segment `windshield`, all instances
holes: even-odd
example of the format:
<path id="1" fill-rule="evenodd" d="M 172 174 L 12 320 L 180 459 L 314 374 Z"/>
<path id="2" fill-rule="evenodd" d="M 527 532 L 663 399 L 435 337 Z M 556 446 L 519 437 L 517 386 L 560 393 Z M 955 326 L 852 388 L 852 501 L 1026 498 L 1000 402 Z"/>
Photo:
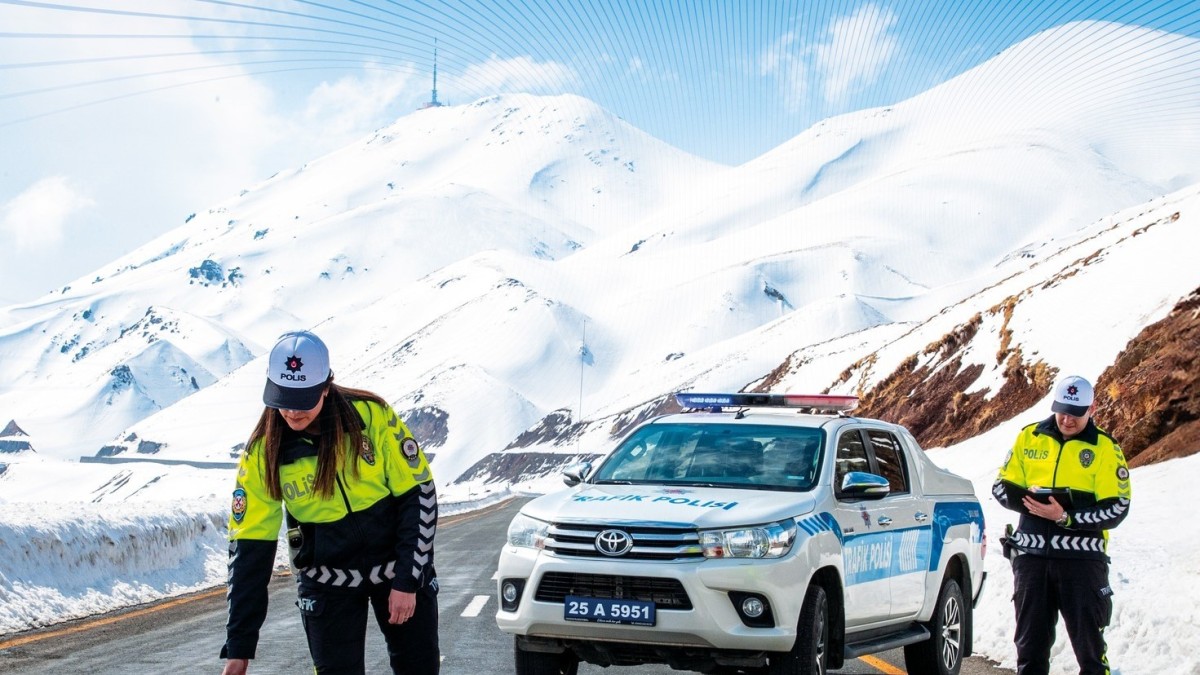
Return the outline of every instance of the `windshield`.
<path id="1" fill-rule="evenodd" d="M 698 424 L 653 424 L 642 427 L 629 436 L 600 466 L 593 478 L 594 483 L 639 483 L 724 486 L 804 491 L 812 488 L 818 474 L 823 434 L 819 429 L 779 426 L 734 424 Z"/>

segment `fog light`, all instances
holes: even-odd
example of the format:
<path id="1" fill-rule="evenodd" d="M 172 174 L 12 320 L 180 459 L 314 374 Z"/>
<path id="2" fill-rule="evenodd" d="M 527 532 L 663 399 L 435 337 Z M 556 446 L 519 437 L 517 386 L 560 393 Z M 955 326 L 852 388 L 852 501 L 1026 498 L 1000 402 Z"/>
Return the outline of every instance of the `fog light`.
<path id="1" fill-rule="evenodd" d="M 748 618 L 758 618 L 764 613 L 765 607 L 762 601 L 756 597 L 747 597 L 742 603 L 742 611 Z"/>
<path id="2" fill-rule="evenodd" d="M 776 626 L 776 621 L 769 601 L 766 596 L 758 593 L 750 593 L 738 591 L 730 591 L 729 596 L 733 607 L 744 625 L 753 628 L 771 628 Z"/>
<path id="3" fill-rule="evenodd" d="M 525 579 L 517 578 L 506 578 L 500 580 L 500 584 L 499 589 L 501 610 L 508 612 L 514 612 L 517 610 L 526 581 Z"/>

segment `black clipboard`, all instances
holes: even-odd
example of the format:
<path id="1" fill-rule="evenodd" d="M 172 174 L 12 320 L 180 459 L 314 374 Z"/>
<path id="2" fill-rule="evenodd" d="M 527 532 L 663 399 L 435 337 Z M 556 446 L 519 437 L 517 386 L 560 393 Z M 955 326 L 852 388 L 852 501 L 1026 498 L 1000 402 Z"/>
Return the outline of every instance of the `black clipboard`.
<path id="1" fill-rule="evenodd" d="M 1023 513 L 1028 513 L 1023 501 L 1024 497 L 1030 497 L 1047 505 L 1051 496 L 1062 506 L 1065 511 L 1073 510 L 1073 502 L 1070 488 L 1039 488 L 1035 490 L 1030 490 L 1009 481 L 1003 481 L 1006 493 L 1007 502 L 1010 507 Z"/>

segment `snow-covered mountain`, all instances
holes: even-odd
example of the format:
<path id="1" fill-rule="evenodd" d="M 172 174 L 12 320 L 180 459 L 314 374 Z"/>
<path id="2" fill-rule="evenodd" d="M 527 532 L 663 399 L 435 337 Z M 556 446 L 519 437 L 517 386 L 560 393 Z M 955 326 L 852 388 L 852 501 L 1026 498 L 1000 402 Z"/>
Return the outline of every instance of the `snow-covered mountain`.
<path id="1" fill-rule="evenodd" d="M 0 348 L 15 375 L 0 384 L 0 406 L 29 428 L 49 455 L 67 459 L 93 454 L 136 422 L 224 376 L 262 352 L 284 330 L 313 324 L 406 293 L 405 287 L 430 273 L 460 263 L 473 270 L 472 256 L 493 252 L 536 261 L 565 258 L 610 230 L 659 207 L 665 197 L 655 186 L 719 168 L 656 141 L 592 104 L 575 97 L 508 96 L 485 99 L 464 107 L 428 110 L 411 115 L 355 145 L 268 180 L 224 204 L 187 217 L 186 223 L 108 266 L 36 302 L 4 310 Z M 414 318 L 427 322 L 453 308 L 440 305 L 405 317 L 403 330 L 415 330 Z"/>
<path id="2" fill-rule="evenodd" d="M 1047 415 L 1050 382 L 1069 371 L 1096 379 L 1100 422 L 1116 434 L 1134 460 L 1134 478 L 1137 505 L 1113 537 L 1117 613 L 1107 633 L 1111 657 L 1126 674 L 1194 671 L 1200 639 L 1186 622 L 1199 582 L 1200 540 L 1178 536 L 1178 492 L 1186 489 L 1200 449 L 1200 266 L 1193 261 L 1200 242 L 1199 43 L 1193 39 L 1111 24 L 1071 24 L 1031 37 L 981 66 L 906 102 L 826 120 L 763 156 L 737 168 L 714 165 L 657 142 L 583 98 L 508 95 L 414 113 L 351 146 L 270 179 L 201 212 L 156 240 L 37 302 L 0 309 L 0 436 L 0 504 L 0 547 L 15 564 L 0 573 L 0 634 L 220 583 L 225 571 L 223 532 L 234 459 L 260 410 L 265 352 L 283 330 L 312 327 L 330 344 L 337 381 L 378 391 L 396 406 L 430 454 L 445 505 L 489 503 L 506 490 L 550 490 L 563 461 L 606 451 L 630 425 L 673 404 L 668 394 L 678 389 L 854 392 L 863 398 L 859 413 L 902 422 L 914 430 L 934 461 L 974 480 L 994 543 L 1011 515 L 987 498 L 989 483 L 1019 426 Z M 984 600 L 976 611 L 975 651 L 1012 665 L 1010 575 L 1006 560 L 992 552 Z M 151 544 L 139 557 L 110 561 L 95 530 Z M 1053 673 L 1066 673 L 1070 654 L 1060 634 Z M 120 591 L 97 590 L 104 579 L 119 579 Z"/>
<path id="3" fill-rule="evenodd" d="M 1073 23 L 1033 37 L 967 73 L 906 102 L 826 120 L 770 153 L 739 167 L 716 166 L 658 142 L 587 100 L 576 97 L 496 96 L 463 106 L 418 111 L 347 148 L 272 177 L 58 292 L 0 313 L 0 351 L 12 376 L 0 383 L 0 411 L 27 432 L 40 460 L 143 453 L 184 461 L 231 461 L 258 413 L 265 350 L 283 330 L 311 326 L 331 344 L 338 381 L 377 390 L 419 428 L 441 482 L 452 482 L 490 455 L 511 447 L 582 453 L 603 451 L 616 433 L 679 387 L 743 388 L 798 360 L 823 375 L 788 380 L 789 387 L 869 389 L 893 351 L 875 357 L 873 375 L 835 376 L 887 344 L 924 340 L 952 315 L 980 313 L 995 304 L 995 284 L 1101 230 L 1116 214 L 1200 181 L 1200 137 L 1183 132 L 1181 110 L 1200 112 L 1200 93 L 1168 78 L 1136 77 L 1121 46 L 1137 37 L 1139 67 L 1160 74 L 1180 47 L 1181 37 L 1107 24 L 1102 41 Z M 1096 372 L 1110 363 L 1070 357 L 1052 346 L 1026 347 L 1052 368 Z M 1140 129 L 1181 132 L 1171 150 L 1140 148 L 1124 123 L 1135 117 Z M 1135 308 L 1103 344 L 1123 344 L 1155 311 Z M 1187 280 L 1156 285 L 1156 306 L 1163 311 L 1190 291 Z M 815 359 L 809 354 L 852 342 L 862 346 Z M 1131 105 L 1170 94 L 1171 109 Z M 1078 307 L 1102 312 L 1103 299 L 1085 294 Z M 1029 323 L 1031 346 L 1046 329 Z M 987 377 L 1005 377 L 993 363 Z"/>

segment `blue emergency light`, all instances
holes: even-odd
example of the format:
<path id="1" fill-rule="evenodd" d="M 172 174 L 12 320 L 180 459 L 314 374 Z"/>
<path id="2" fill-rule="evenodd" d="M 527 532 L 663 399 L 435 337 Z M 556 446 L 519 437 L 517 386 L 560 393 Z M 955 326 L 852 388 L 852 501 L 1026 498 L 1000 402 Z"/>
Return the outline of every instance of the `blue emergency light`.
<path id="1" fill-rule="evenodd" d="M 854 396 L 817 394 L 813 395 L 742 393 L 708 393 L 678 392 L 674 396 L 679 405 L 686 409 L 706 409 L 718 411 L 725 407 L 765 407 L 800 408 L 833 412 L 841 412 L 853 409 L 857 404 L 858 398 Z"/>

